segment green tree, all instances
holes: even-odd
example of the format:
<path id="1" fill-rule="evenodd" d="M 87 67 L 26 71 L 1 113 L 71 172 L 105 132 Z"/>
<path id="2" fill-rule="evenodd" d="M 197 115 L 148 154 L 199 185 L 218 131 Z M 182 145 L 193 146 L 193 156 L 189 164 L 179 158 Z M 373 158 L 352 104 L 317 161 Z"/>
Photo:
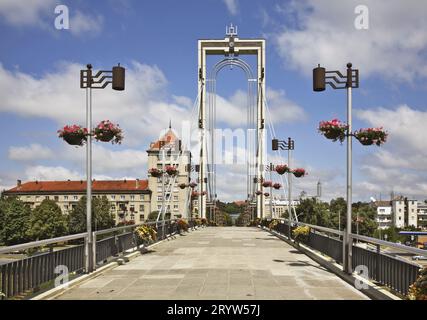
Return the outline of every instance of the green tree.
<path id="1" fill-rule="evenodd" d="M 55 201 L 46 199 L 31 212 L 29 235 L 34 240 L 39 240 L 52 238 L 62 236 L 67 234 L 68 230 L 67 218 L 62 212 L 60 208 Z"/>
<path id="2" fill-rule="evenodd" d="M 159 214 L 159 211 L 153 211 L 148 215 L 147 220 L 150 221 L 156 221 Z"/>
<path id="3" fill-rule="evenodd" d="M 15 197 L 1 197 L 0 202 L 0 244 L 8 246 L 28 242 L 29 240 L 29 235 L 28 235 L 31 210 L 29 206 Z"/>
<path id="4" fill-rule="evenodd" d="M 92 224 L 93 230 L 99 230 L 111 228 L 115 226 L 115 220 L 113 215 L 111 212 L 111 206 L 107 198 L 104 195 L 102 198 L 94 197 L 92 200 Z M 87 228 L 86 211 L 86 197 L 82 197 L 75 207 L 69 214 L 69 227 L 70 233 L 78 233 L 85 232 Z"/>
<path id="5" fill-rule="evenodd" d="M 355 233 L 357 232 L 357 216 L 358 218 L 359 234 L 362 235 L 373 237 L 376 230 L 377 230 L 378 226 L 377 222 L 375 221 L 376 209 L 371 206 L 370 204 L 366 203 L 357 203 L 353 205 L 352 209 L 353 217 L 352 232 Z"/>
<path id="6" fill-rule="evenodd" d="M 299 220 L 306 223 L 321 226 L 330 227 L 331 223 L 331 215 L 329 209 L 328 203 L 319 202 L 314 198 L 309 198 L 301 200 L 299 205 L 295 209 Z"/>

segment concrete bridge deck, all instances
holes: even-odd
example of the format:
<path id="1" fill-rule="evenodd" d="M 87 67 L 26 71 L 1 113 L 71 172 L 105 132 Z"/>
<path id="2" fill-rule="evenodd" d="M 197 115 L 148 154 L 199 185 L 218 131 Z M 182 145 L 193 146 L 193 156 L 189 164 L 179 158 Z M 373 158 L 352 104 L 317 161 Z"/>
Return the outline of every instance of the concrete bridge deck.
<path id="1" fill-rule="evenodd" d="M 163 242 L 154 247 L 151 252 L 137 257 L 125 264 L 106 271 L 94 278 L 66 291 L 55 299 L 155 299 L 178 300 L 203 299 L 223 300 L 242 299 L 367 299 L 366 296 L 308 257 L 274 236 L 257 228 L 217 227 L 209 227 L 178 237 L 174 240 Z"/>

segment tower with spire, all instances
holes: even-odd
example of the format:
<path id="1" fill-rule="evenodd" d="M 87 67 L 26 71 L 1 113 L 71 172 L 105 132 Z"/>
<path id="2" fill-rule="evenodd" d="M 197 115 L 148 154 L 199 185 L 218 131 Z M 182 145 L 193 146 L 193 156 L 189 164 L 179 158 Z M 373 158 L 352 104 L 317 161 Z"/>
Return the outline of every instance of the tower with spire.
<path id="1" fill-rule="evenodd" d="M 170 188 L 166 187 L 165 190 L 166 195 L 165 199 L 168 199 L 170 194 L 170 199 L 166 205 L 166 213 L 168 217 L 169 213 L 171 218 L 186 217 L 187 211 L 187 204 L 188 188 L 180 189 L 178 185 L 184 183 L 188 184 L 190 181 L 190 174 L 187 167 L 191 162 L 191 153 L 183 149 L 181 141 L 172 126 L 171 120 L 169 120 L 169 126 L 160 137 L 157 141 L 152 142 L 147 152 L 148 156 L 148 170 L 154 168 L 161 170 L 163 167 L 163 161 L 165 166 L 176 166 L 178 173 L 174 185 Z M 152 193 L 151 200 L 151 211 L 160 211 L 162 206 L 162 199 L 163 191 L 161 178 L 154 177 L 148 174 L 148 186 Z M 166 173 L 165 178 L 165 186 L 168 186 L 172 179 Z"/>

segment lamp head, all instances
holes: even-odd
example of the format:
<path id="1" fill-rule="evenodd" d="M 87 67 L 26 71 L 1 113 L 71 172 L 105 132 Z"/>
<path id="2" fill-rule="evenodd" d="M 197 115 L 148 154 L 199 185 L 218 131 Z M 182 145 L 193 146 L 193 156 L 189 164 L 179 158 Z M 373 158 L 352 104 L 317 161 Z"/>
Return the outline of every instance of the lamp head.
<path id="1" fill-rule="evenodd" d="M 313 90 L 316 92 L 324 91 L 325 89 L 325 76 L 326 72 L 325 68 L 319 66 L 321 65 L 319 63 L 318 67 L 314 68 L 313 71 Z"/>

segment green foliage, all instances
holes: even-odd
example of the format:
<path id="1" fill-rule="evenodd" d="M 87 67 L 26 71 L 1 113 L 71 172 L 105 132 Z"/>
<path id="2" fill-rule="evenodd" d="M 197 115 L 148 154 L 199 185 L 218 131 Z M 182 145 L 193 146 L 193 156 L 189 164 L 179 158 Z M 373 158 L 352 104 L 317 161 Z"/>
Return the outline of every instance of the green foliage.
<path id="1" fill-rule="evenodd" d="M 331 217 L 327 203 L 319 202 L 314 198 L 307 198 L 309 199 L 304 199 L 300 201 L 300 205 L 296 207 L 296 212 L 298 216 L 300 221 L 310 224 L 328 227 L 332 226 L 331 225 Z"/>
<path id="2" fill-rule="evenodd" d="M 218 201 L 217 204 L 219 210 L 228 214 L 234 214 L 243 213 L 245 208 L 243 207 L 245 206 L 240 206 L 237 204 L 233 202 L 229 203 L 225 203 Z"/>
<path id="3" fill-rule="evenodd" d="M 159 213 L 159 211 L 152 211 L 148 216 L 147 220 L 150 221 L 156 221 Z"/>
<path id="4" fill-rule="evenodd" d="M 14 197 L 7 197 L 9 198 L 2 197 L 0 200 L 0 244 L 3 245 L 8 246 L 26 242 L 30 240 L 28 232 L 29 230 L 29 223 L 31 212 L 30 207 L 23 202 Z"/>
<path id="5" fill-rule="evenodd" d="M 46 199 L 41 202 L 41 204 L 34 209 L 31 214 L 30 223 L 29 236 L 34 240 L 39 240 L 52 238 L 62 236 L 67 234 L 68 230 L 67 221 L 67 217 L 63 215 L 60 208 L 55 201 Z"/>
<path id="6" fill-rule="evenodd" d="M 115 220 L 113 215 L 111 212 L 111 206 L 107 198 L 105 196 L 101 198 L 92 198 L 92 222 L 93 230 L 99 230 L 111 228 L 115 226 Z M 71 234 L 85 232 L 87 228 L 86 215 L 86 197 L 82 197 L 74 209 L 70 212 L 69 217 L 69 229 Z"/>

